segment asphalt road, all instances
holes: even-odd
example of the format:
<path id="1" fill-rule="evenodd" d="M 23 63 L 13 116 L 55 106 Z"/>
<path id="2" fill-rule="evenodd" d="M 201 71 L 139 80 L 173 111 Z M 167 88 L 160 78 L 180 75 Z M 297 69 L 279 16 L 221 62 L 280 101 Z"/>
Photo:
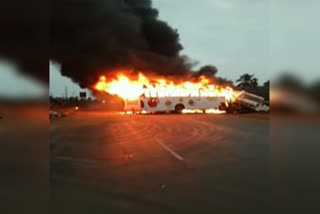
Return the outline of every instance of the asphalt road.
<path id="1" fill-rule="evenodd" d="M 261 212 L 268 207 L 268 188 L 266 176 L 268 164 L 269 138 L 269 132 L 268 119 L 256 119 L 233 115 L 144 115 L 128 116 L 106 113 L 97 113 L 79 112 L 71 116 L 61 119 L 51 121 L 50 130 L 51 170 L 51 186 L 52 212 L 57 213 L 236 213 Z"/>

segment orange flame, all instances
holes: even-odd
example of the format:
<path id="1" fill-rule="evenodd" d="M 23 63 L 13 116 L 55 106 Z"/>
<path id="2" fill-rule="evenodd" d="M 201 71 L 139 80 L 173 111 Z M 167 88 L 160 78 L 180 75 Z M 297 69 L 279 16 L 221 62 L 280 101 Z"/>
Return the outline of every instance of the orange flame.
<path id="1" fill-rule="evenodd" d="M 123 73 L 118 73 L 115 78 L 108 80 L 105 76 L 101 76 L 99 80 L 94 87 L 97 91 L 104 91 L 110 94 L 119 96 L 124 99 L 136 99 L 143 95 L 147 97 L 165 97 L 188 96 L 199 96 L 204 97 L 213 96 L 221 96 L 225 97 L 229 102 L 233 97 L 233 89 L 227 86 L 222 86 L 218 85 L 210 84 L 210 80 L 204 77 L 200 77 L 197 82 L 187 81 L 176 83 L 173 81 L 162 78 L 154 78 L 150 79 L 141 73 L 140 72 L 137 79 L 131 79 Z"/>

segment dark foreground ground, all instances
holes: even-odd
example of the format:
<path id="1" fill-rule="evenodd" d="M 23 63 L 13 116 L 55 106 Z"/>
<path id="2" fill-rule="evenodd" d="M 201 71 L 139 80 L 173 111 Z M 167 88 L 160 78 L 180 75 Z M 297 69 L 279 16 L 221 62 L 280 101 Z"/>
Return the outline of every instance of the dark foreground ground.
<path id="1" fill-rule="evenodd" d="M 49 128 L 48 106 L 0 106 L 0 187 L 0 213 L 171 213 L 315 213 L 320 213 L 320 169 L 320 124 L 319 115 L 280 115 L 273 114 L 223 115 L 162 115 L 124 116 L 108 113 L 83 112 L 72 110 L 64 117 L 51 119 Z"/>
<path id="2" fill-rule="evenodd" d="M 264 213 L 268 213 L 270 206 L 270 194 L 268 174 L 269 154 L 269 121 L 267 115 L 249 117 L 237 115 L 148 115 L 126 116 L 108 113 L 98 113 L 78 112 L 68 117 L 51 121 L 50 130 L 51 170 L 51 212 L 56 213 Z"/>

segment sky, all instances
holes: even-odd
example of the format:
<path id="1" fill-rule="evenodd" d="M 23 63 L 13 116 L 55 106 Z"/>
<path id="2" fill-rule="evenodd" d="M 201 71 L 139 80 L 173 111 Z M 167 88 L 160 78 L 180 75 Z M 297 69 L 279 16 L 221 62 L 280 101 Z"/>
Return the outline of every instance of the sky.
<path id="1" fill-rule="evenodd" d="M 6 61 L 0 59 L 0 99 L 3 98 L 7 99 L 14 98 L 12 99 L 19 98 L 30 98 L 47 97 L 48 93 L 48 87 L 44 84 L 30 77 L 26 76 L 20 74 L 17 68 L 14 63 Z"/>
<path id="2" fill-rule="evenodd" d="M 315 21 L 320 19 L 318 11 L 320 7 L 320 1 L 316 0 L 197 0 L 153 0 L 153 6 L 159 10 L 161 20 L 167 21 L 169 25 L 178 30 L 181 42 L 184 47 L 182 54 L 188 55 L 192 59 L 198 62 L 197 67 L 208 64 L 215 65 L 218 69 L 218 76 L 224 77 L 236 81 L 242 73 L 254 74 L 258 79 L 260 84 L 275 77 L 280 70 L 291 70 L 304 75 L 306 82 L 319 78 L 318 65 L 320 29 Z M 50 94 L 57 96 L 65 96 L 65 86 L 67 86 L 69 96 L 76 96 L 81 89 L 69 79 L 60 75 L 58 65 L 50 63 Z M 1 78 L 4 85 L 8 83 L 15 77 L 2 76 L 4 68 L 0 66 Z M 30 82 L 30 91 L 34 87 L 40 90 L 40 86 L 33 86 Z M 6 90 L 4 86 L 0 90 Z"/>
<path id="3" fill-rule="evenodd" d="M 60 68 L 59 64 L 54 63 L 51 61 L 49 65 L 50 73 L 50 77 L 49 75 L 50 81 L 50 95 L 54 96 L 55 97 L 65 97 L 66 95 L 66 88 L 67 90 L 67 96 L 73 96 L 71 97 L 79 96 L 79 92 L 86 92 L 88 97 L 92 95 L 91 91 L 86 89 L 81 89 L 77 84 L 73 83 L 71 79 L 63 76 L 59 73 Z"/>
<path id="4" fill-rule="evenodd" d="M 181 41 L 185 48 L 184 53 L 199 61 L 200 65 L 209 64 L 217 65 L 219 71 L 218 74 L 234 81 L 242 74 L 247 72 L 252 73 L 259 79 L 261 83 L 276 76 L 280 70 L 292 70 L 298 72 L 305 72 L 309 75 L 304 78 L 309 81 L 319 77 L 319 64 L 317 59 L 319 55 L 320 28 L 316 26 L 316 20 L 320 20 L 320 14 L 317 12 L 320 7 L 320 1 L 316 0 L 202 0 L 198 1 L 188 0 L 154 0 L 154 5 L 160 9 L 160 18 L 166 20 L 174 27 L 178 29 L 181 36 Z"/>

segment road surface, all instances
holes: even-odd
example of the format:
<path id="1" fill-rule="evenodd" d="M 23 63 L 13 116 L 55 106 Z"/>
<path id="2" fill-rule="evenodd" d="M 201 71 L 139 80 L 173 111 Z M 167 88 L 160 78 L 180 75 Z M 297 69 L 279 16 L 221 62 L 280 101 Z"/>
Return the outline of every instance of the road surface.
<path id="1" fill-rule="evenodd" d="M 252 118 L 238 115 L 123 115 L 109 113 L 93 112 L 78 112 L 65 118 L 52 120 L 50 125 L 51 175 L 51 208 L 53 213 L 232 213 L 265 213 L 269 207 L 268 165 L 269 157 L 269 121 L 263 117 Z"/>

